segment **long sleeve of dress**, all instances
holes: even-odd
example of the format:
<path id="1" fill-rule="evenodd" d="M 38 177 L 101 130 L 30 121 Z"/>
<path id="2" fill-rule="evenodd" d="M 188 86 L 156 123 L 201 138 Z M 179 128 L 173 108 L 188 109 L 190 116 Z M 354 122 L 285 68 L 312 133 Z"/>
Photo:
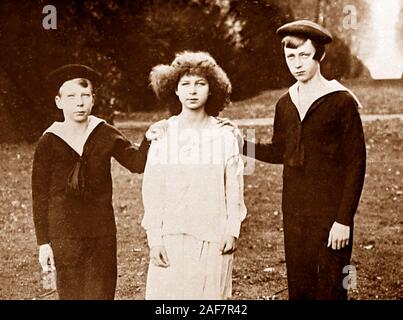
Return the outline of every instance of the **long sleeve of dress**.
<path id="1" fill-rule="evenodd" d="M 249 141 L 245 141 L 243 148 L 243 154 L 249 157 L 255 158 L 257 160 L 275 164 L 282 164 L 285 146 L 284 141 L 283 127 L 281 124 L 279 108 L 277 103 L 274 119 L 273 130 L 273 134 L 271 143 L 256 143 Z"/>
<path id="2" fill-rule="evenodd" d="M 51 163 L 51 150 L 50 141 L 47 136 L 42 136 L 35 151 L 33 163 L 31 184 L 32 188 L 32 196 L 33 218 L 38 246 L 39 245 L 49 243 L 48 224 L 48 202 L 50 197 L 49 192 L 49 180 L 51 176 L 51 172 L 52 168 Z"/>
<path id="3" fill-rule="evenodd" d="M 226 223 L 225 234 L 231 235 L 237 238 L 239 237 L 242 222 L 245 218 L 247 213 L 246 207 L 244 201 L 244 185 L 243 176 L 244 164 L 239 152 L 236 142 L 234 142 L 235 149 L 235 154 L 227 161 L 225 169 L 225 193 L 226 199 L 227 219 Z"/>
<path id="4" fill-rule="evenodd" d="M 122 134 L 116 129 L 115 137 L 115 141 L 112 153 L 113 157 L 122 165 L 134 173 L 143 173 L 147 159 L 147 155 L 150 144 L 145 137 L 143 139 L 141 143 L 139 148 L 137 148 L 131 144 L 131 142 Z"/>
<path id="5" fill-rule="evenodd" d="M 356 102 L 350 98 L 345 104 L 343 124 L 345 123 L 342 149 L 342 153 L 344 160 L 345 174 L 344 186 L 336 221 L 345 225 L 351 225 L 354 216 L 357 209 L 363 186 L 365 176 L 366 164 L 366 152 L 364 135 L 361 121 Z"/>
<path id="6" fill-rule="evenodd" d="M 152 247 L 158 245 L 162 245 L 162 236 L 163 214 L 165 206 L 165 180 L 163 166 L 158 160 L 157 152 L 158 152 L 160 141 L 155 141 L 151 144 L 150 151 L 150 156 L 146 164 L 143 178 L 142 191 L 142 195 L 144 210 L 144 216 L 141 224 L 145 231 L 146 229 L 149 247 Z"/>

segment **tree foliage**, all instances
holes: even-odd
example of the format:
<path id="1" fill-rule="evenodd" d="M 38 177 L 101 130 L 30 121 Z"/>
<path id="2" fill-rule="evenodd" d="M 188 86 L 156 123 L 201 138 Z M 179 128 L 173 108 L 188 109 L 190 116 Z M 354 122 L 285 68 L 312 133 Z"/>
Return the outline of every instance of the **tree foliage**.
<path id="1" fill-rule="evenodd" d="M 0 38 L 2 66 L 0 72 L 1 95 L 0 100 L 0 117 L 19 134 L 6 134 L 10 129 L 0 129 L 0 139 L 7 140 L 17 137 L 34 141 L 51 122 L 62 117 L 55 107 L 53 99 L 46 91 L 45 77 L 52 70 L 66 63 L 83 63 L 91 66 L 103 74 L 105 84 L 97 92 L 95 114 L 108 118 L 113 110 L 127 111 L 150 110 L 160 107 L 148 85 L 148 75 L 154 64 L 169 63 L 177 52 L 185 50 L 201 50 L 210 52 L 228 74 L 233 84 L 233 100 L 243 99 L 254 95 L 262 90 L 283 87 L 292 83 L 285 65 L 279 40 L 274 31 L 282 24 L 293 19 L 293 13 L 288 4 L 277 0 L 95 0 L 81 1 L 63 0 L 53 1 L 57 11 L 57 30 L 45 30 L 41 24 L 45 15 L 42 10 L 47 3 L 43 0 L 21 2 L 6 0 L 0 3 L 0 16 L 2 20 Z M 343 76 L 350 59 L 347 46 L 340 42 L 338 53 L 328 57 L 334 68 L 329 70 L 338 76 Z"/>

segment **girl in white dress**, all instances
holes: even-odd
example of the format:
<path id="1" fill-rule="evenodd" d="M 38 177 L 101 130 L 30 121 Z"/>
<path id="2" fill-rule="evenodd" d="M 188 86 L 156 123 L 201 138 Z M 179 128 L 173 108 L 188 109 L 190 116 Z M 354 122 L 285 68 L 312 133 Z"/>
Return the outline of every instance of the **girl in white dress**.
<path id="1" fill-rule="evenodd" d="M 150 77 L 151 86 L 161 102 L 168 105 L 173 116 L 164 123 L 165 132 L 158 139 L 152 142 L 144 174 L 142 192 L 145 213 L 141 224 L 146 231 L 150 250 L 150 261 L 147 278 L 146 299 L 227 299 L 231 297 L 232 285 L 232 269 L 236 242 L 240 232 L 241 224 L 246 215 L 243 194 L 243 163 L 236 138 L 231 129 L 219 125 L 214 117 L 230 103 L 231 84 L 226 74 L 209 54 L 204 52 L 184 52 L 177 55 L 171 65 L 159 65 L 153 68 Z"/>

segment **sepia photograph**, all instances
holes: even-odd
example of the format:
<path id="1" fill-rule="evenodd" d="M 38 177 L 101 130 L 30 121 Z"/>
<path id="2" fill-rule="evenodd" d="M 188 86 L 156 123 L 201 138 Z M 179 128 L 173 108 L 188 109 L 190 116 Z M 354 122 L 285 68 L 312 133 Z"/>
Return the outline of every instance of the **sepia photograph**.
<path id="1" fill-rule="evenodd" d="M 53 0 L 0 1 L 0 300 L 164 300 L 151 311 L 156 315 L 243 315 L 248 314 L 246 301 L 286 300 L 403 300 L 403 0 Z M 172 307 L 168 301 L 199 301 L 199 309 Z"/>

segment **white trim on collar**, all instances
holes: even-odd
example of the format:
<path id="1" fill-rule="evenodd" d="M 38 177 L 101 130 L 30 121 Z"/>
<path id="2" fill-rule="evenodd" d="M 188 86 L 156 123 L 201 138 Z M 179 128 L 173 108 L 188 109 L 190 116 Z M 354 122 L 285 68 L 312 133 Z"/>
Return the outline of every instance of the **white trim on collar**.
<path id="1" fill-rule="evenodd" d="M 336 80 L 330 80 L 332 81 L 328 81 L 328 86 L 321 91 L 317 92 L 317 96 L 315 100 L 314 101 L 332 92 L 345 91 L 349 92 L 356 101 L 358 105 L 359 108 L 362 108 L 362 106 L 357 98 L 354 93 Z M 299 107 L 298 102 L 298 90 L 299 84 L 297 81 L 296 83 L 292 85 L 289 89 L 289 94 L 291 99 L 294 104 L 294 105 Z"/>
<path id="2" fill-rule="evenodd" d="M 91 115 L 89 117 L 89 123 L 82 144 L 79 145 L 72 140 L 66 133 L 65 128 L 65 122 L 54 122 L 49 128 L 44 131 L 43 135 L 48 132 L 53 134 L 59 137 L 75 151 L 82 157 L 84 146 L 87 141 L 89 136 L 96 127 L 100 124 L 106 121 L 102 119 Z"/>

